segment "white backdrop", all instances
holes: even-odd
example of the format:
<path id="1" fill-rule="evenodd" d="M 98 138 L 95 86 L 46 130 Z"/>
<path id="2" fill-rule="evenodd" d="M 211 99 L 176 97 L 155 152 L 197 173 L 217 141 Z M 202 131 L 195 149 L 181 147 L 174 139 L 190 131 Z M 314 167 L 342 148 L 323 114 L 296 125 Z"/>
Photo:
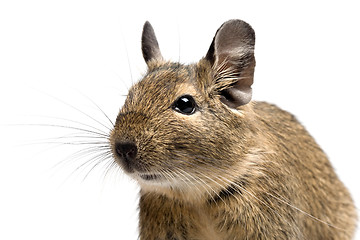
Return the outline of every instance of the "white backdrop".
<path id="1" fill-rule="evenodd" d="M 115 169 L 103 179 L 106 166 L 101 164 L 91 170 L 100 159 L 89 162 L 96 152 L 84 152 L 81 158 L 71 154 L 85 147 L 68 145 L 58 147 L 57 142 L 80 142 L 76 137 L 51 139 L 77 131 L 73 129 L 51 127 L 46 125 L 81 126 L 64 118 L 80 122 L 108 131 L 102 124 L 109 124 L 103 114 L 93 105 L 92 100 L 114 120 L 131 82 L 139 80 L 146 69 L 140 50 L 140 37 L 143 23 L 148 19 L 155 29 L 164 58 L 185 63 L 194 62 L 204 56 L 218 27 L 225 21 L 232 18 L 239 18 L 251 24 L 257 33 L 256 54 L 257 63 L 254 88 L 254 99 L 273 102 L 296 115 L 327 153 L 338 174 L 353 194 L 356 204 L 360 204 L 359 144 L 360 128 L 359 105 L 359 63 L 360 49 L 359 22 L 359 7 L 356 1 L 299 1 L 295 4 L 288 1 L 179 1 L 82 1 L 78 0 L 46 1 L 35 0 L 29 1 L 0 1 L 0 111 L 1 115 L 0 154 L 0 239 L 137 239 L 137 185 Z M 34 144 L 43 138 L 46 143 Z M 78 109 L 89 115 L 81 114 Z"/>

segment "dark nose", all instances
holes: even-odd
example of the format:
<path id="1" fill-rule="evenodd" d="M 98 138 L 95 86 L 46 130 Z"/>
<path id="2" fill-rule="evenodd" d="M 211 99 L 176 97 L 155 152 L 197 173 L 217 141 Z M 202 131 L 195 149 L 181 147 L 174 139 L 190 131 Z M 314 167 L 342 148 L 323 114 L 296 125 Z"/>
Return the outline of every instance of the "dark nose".
<path id="1" fill-rule="evenodd" d="M 126 142 L 124 143 L 116 143 L 115 148 L 116 148 L 116 152 L 121 159 L 127 163 L 125 164 L 131 164 L 135 159 L 137 155 L 138 150 L 136 145 L 134 143 L 130 142 Z"/>

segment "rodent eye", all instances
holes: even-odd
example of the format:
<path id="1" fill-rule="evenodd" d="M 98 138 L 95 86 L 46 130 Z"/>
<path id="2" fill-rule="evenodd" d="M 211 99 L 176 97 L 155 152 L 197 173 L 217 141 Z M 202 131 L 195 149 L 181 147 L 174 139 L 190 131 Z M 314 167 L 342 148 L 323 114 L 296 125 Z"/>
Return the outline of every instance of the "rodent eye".
<path id="1" fill-rule="evenodd" d="M 196 108 L 196 104 L 195 101 L 192 96 L 188 95 L 184 95 L 184 96 L 179 97 L 174 103 L 172 108 L 176 111 L 183 114 L 190 115 L 194 113 L 195 113 Z"/>

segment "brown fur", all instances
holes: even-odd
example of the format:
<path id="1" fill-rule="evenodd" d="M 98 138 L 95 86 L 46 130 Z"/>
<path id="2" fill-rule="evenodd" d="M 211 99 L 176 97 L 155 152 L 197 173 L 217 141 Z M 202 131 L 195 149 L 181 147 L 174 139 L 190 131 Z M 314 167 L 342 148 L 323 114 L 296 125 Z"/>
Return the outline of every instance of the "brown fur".
<path id="1" fill-rule="evenodd" d="M 116 155 L 116 142 L 133 142 L 137 147 L 137 155 L 127 172 L 138 181 L 141 187 L 140 210 L 140 239 L 152 240 L 159 239 L 232 239 L 352 239 L 356 223 L 356 213 L 350 194 L 337 177 L 325 154 L 295 117 L 273 105 L 263 102 L 253 102 L 233 108 L 226 105 L 221 99 L 222 86 L 218 80 L 216 71 L 207 57 L 192 65 L 166 62 L 161 59 L 153 59 L 147 55 L 148 71 L 142 80 L 131 88 L 125 103 L 118 116 L 111 138 L 114 154 L 120 165 L 125 165 Z M 184 115 L 175 111 L 171 107 L 175 100 L 185 94 L 193 96 L 198 107 L 197 111 L 191 115 Z M 157 179 L 145 180 L 139 176 L 144 173 L 157 175 Z"/>

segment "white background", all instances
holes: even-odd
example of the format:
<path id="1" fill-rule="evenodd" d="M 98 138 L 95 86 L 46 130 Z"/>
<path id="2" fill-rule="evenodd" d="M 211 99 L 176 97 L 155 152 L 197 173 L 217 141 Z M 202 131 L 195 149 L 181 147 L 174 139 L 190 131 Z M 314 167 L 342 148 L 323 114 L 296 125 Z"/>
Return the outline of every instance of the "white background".
<path id="1" fill-rule="evenodd" d="M 107 120 L 88 98 L 95 102 L 114 120 L 131 82 L 139 80 L 146 69 L 140 50 L 140 36 L 144 21 L 149 20 L 155 28 L 163 55 L 168 59 L 185 63 L 194 62 L 204 56 L 218 27 L 225 21 L 232 18 L 240 18 L 251 24 L 257 33 L 256 52 L 257 63 L 254 88 L 254 99 L 270 101 L 295 114 L 311 133 L 329 156 L 339 176 L 352 193 L 356 203 L 360 205 L 359 142 L 360 131 L 359 102 L 359 83 L 360 79 L 359 66 L 360 46 L 359 25 L 360 21 L 359 7 L 356 1 L 266 1 L 163 1 L 81 1 L 77 0 L 45 1 L 35 0 L 31 1 L 3 0 L 0 4 L 0 131 L 0 239 L 137 239 L 137 185 L 117 170 L 112 171 L 103 179 L 105 165 L 98 166 L 82 181 L 96 161 L 73 172 L 78 167 L 89 160 L 91 156 L 66 158 L 84 146 L 58 146 L 50 142 L 59 141 L 71 142 L 79 139 L 48 139 L 74 132 L 62 128 L 34 126 L 30 124 L 64 124 L 68 126 L 80 126 L 76 123 L 48 117 L 63 118 L 81 122 L 108 131 L 105 127 L 76 110 L 80 109 L 105 124 L 109 124 Z M 45 138 L 47 143 L 31 144 Z"/>

